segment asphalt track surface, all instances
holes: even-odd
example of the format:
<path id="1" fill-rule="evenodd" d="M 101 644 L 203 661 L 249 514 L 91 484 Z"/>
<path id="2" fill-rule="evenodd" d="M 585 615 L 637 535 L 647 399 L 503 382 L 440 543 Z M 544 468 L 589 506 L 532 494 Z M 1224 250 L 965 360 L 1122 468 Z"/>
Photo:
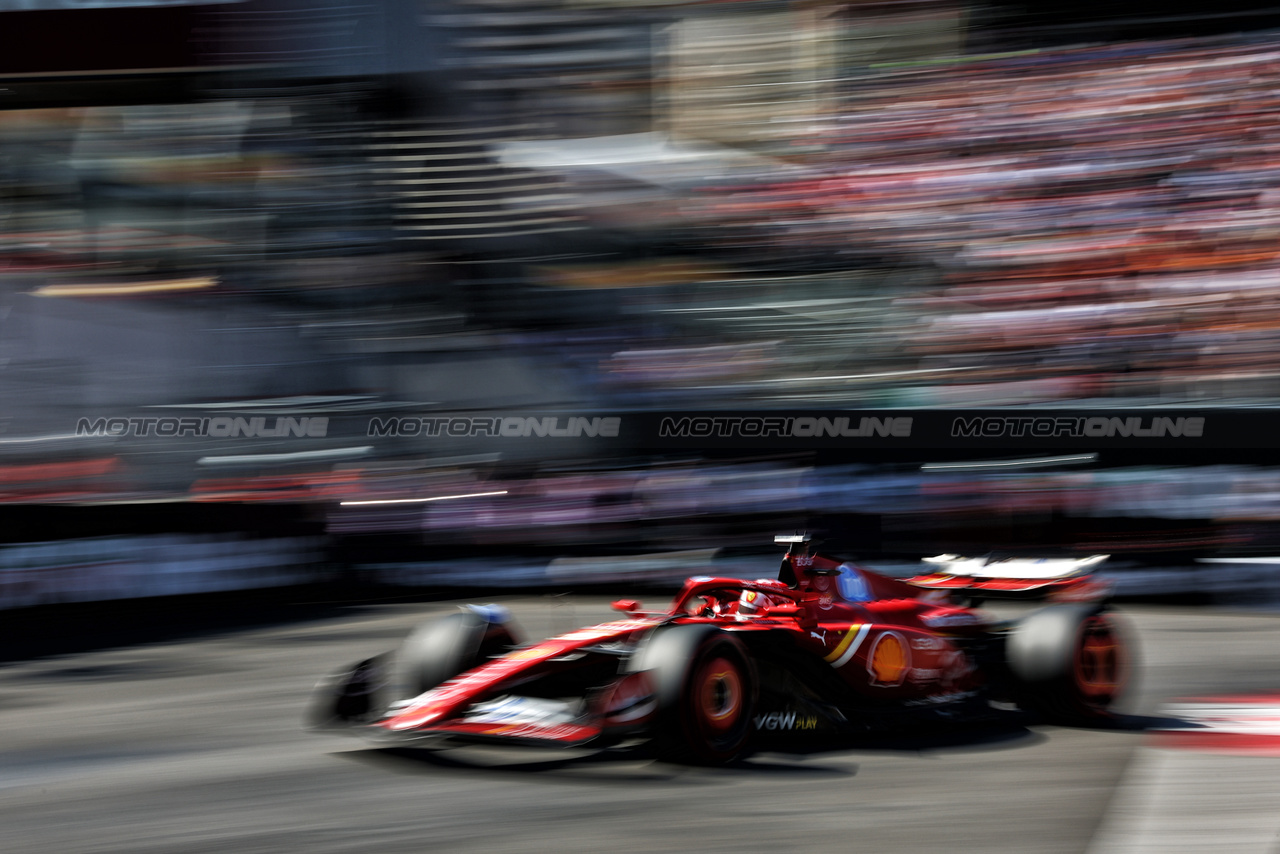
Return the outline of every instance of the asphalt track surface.
<path id="1" fill-rule="evenodd" d="M 348 736 L 305 730 L 303 712 L 316 678 L 340 665 L 393 647 L 418 620 L 454 609 L 453 602 L 398 602 L 283 609 L 280 618 L 149 632 L 137 629 L 124 645 L 79 644 L 79 649 L 0 662 L 0 852 L 182 852 L 636 852 L 1051 852 L 1218 851 L 1280 854 L 1280 757 L 1225 756 L 1157 748 L 1144 728 L 1157 722 L 1165 703 L 1180 697 L 1280 690 L 1280 613 L 1141 607 L 1124 609 L 1143 649 L 1143 675 L 1125 727 L 1097 732 L 1034 725 L 965 731 L 810 753 L 764 752 L 736 767 L 703 770 L 655 763 L 637 751 L 517 751 L 470 747 L 440 752 L 378 750 Z M 610 618 L 606 597 L 501 597 L 530 640 Z"/>

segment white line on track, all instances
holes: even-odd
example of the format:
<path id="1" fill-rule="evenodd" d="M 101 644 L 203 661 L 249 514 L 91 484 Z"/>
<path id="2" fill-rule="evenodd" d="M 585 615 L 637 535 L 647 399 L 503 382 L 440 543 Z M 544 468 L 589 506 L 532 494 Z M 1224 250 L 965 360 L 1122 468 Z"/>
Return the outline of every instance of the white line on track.
<path id="1" fill-rule="evenodd" d="M 1146 747 L 1137 752 L 1087 853 L 1092 854 L 1276 854 L 1280 849 L 1280 757 L 1233 755 Z"/>

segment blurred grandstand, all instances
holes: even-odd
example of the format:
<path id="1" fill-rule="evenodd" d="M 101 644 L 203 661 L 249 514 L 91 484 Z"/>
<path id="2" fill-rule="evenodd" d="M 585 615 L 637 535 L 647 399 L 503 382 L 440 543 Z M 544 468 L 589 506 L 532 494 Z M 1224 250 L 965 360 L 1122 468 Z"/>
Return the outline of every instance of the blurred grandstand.
<path id="1" fill-rule="evenodd" d="M 430 543 L 566 548 L 648 549 L 751 537 L 762 527 L 839 519 L 865 534 L 868 552 L 902 554 L 985 543 L 1194 554 L 1275 550 L 1280 443 L 1191 454 L 1179 443 L 1137 455 L 1107 446 L 1087 464 L 1018 464 L 1016 454 L 917 444 L 899 454 L 852 446 L 838 455 L 788 447 L 669 449 L 639 441 L 490 442 L 503 426 L 451 433 L 454 415 L 580 417 L 675 410 L 839 412 L 1017 408 L 1076 412 L 1273 409 L 1280 398 L 1280 20 L 1243 3 L 1187 14 L 1137 3 L 1053 10 L 955 2 L 627 2 L 623 0 L 239 1 L 204 4 L 118 0 L 0 0 L 0 497 L 9 508 L 59 505 L 79 511 L 9 525 L 6 542 L 108 533 L 107 507 L 175 504 L 194 513 L 129 516 L 130 533 L 201 527 L 211 504 L 291 506 L 293 533 L 328 533 L 340 554 L 374 546 L 400 555 Z M 440 420 L 437 432 L 373 433 L 370 418 Z M 927 464 L 966 456 L 994 467 L 960 473 Z M 246 429 L 208 431 L 217 418 Z"/>

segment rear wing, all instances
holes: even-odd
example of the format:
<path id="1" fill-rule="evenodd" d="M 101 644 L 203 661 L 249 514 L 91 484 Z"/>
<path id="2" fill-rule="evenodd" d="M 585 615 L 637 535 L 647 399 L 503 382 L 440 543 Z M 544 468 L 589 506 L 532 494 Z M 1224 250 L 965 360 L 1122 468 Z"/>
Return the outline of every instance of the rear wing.
<path id="1" fill-rule="evenodd" d="M 793 588 L 799 586 L 799 579 L 793 563 L 798 560 L 804 560 L 812 567 L 812 558 L 808 558 L 808 550 L 811 537 L 808 533 L 797 533 L 786 535 L 775 535 L 773 543 L 787 546 L 786 554 L 782 561 L 777 578 L 788 586 Z"/>
<path id="2" fill-rule="evenodd" d="M 1086 601 L 1103 598 L 1110 592 L 1110 585 L 1092 575 L 1093 569 L 1107 559 L 1109 555 L 1097 555 L 1081 558 L 1019 558 L 965 557 L 948 554 L 925 558 L 924 562 L 935 567 L 932 571 L 905 580 L 912 586 L 934 590 L 952 591 L 981 596 L 1042 596 L 1059 600 Z"/>

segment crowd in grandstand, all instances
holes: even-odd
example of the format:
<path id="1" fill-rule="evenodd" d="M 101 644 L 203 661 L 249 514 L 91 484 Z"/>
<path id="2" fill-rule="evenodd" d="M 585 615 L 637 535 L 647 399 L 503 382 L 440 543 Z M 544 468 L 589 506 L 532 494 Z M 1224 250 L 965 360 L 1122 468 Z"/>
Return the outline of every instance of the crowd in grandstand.
<path id="1" fill-rule="evenodd" d="M 307 305 L 384 314 L 387 300 L 411 301 L 429 351 L 450 350 L 431 315 L 464 316 L 469 329 L 546 338 L 548 320 L 576 327 L 542 350 L 569 366 L 582 395 L 623 403 L 710 402 L 971 405 L 1071 400 L 1273 400 L 1280 395 L 1280 300 L 1280 36 L 1261 34 L 1060 49 L 868 70 L 847 80 L 827 111 L 796 126 L 792 144 L 753 159 L 755 172 L 682 193 L 664 211 L 662 233 L 615 215 L 634 196 L 635 182 L 587 182 L 596 198 L 574 201 L 556 175 L 517 173 L 491 153 L 405 125 L 344 125 L 286 99 L 164 108 L 99 108 L 6 114 L 0 124 L 0 270 L 10 291 L 68 279 L 112 295 L 123 277 L 153 287 L 300 299 Z M 558 229 L 577 206 L 571 243 L 533 234 L 516 254 L 558 256 L 579 240 L 592 265 L 509 267 L 438 263 L 458 250 L 430 238 L 456 232 L 482 201 L 491 214 Z M 477 187 L 504 175 L 533 195 L 517 204 L 476 193 L 446 202 L 421 190 L 425 175 L 457 183 L 460 168 Z M 625 264 L 600 261 L 629 228 Z M 613 210 L 598 197 L 626 186 Z M 611 233 L 612 244 L 587 235 L 593 225 Z M 689 282 L 669 281 L 679 269 L 697 270 Z"/>
<path id="2" fill-rule="evenodd" d="M 1280 390 L 1280 365 L 1274 344 L 1280 331 L 1280 247 L 1280 42 L 1273 35 L 1044 51 L 1007 58 L 906 69 L 856 83 L 841 112 L 828 118 L 807 147 L 811 176 L 705 194 L 694 207 L 697 216 L 726 225 L 725 241 L 744 234 L 779 250 L 835 251 L 853 246 L 878 255 L 932 266 L 940 273 L 935 288 L 899 295 L 914 317 L 893 360 L 896 368 L 966 368 L 936 389 L 935 403 L 965 400 L 974 403 L 1009 401 L 999 383 L 1055 379 L 1032 387 L 1032 396 L 1185 399 L 1274 398 Z"/>

